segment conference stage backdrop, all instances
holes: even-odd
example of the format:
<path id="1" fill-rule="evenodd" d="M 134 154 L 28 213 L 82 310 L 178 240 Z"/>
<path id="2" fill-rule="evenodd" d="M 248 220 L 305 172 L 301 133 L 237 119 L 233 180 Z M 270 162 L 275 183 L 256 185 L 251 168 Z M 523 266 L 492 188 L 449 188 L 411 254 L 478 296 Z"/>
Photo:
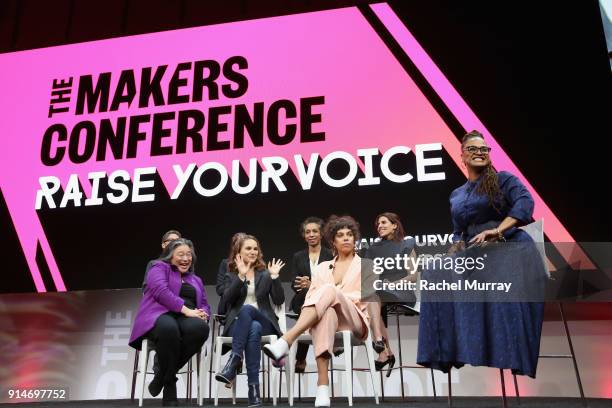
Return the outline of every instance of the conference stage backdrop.
<path id="1" fill-rule="evenodd" d="M 477 117 L 386 2 L 360 8 L 355 7 L 105 40 L 0 55 L 2 97 L 0 130 L 1 190 L 17 233 L 34 286 L 37 292 L 139 287 L 147 260 L 157 255 L 160 235 L 173 227 L 194 241 L 201 261 L 196 270 L 211 284 L 218 261 L 226 256 L 229 238 L 234 232 L 245 231 L 260 236 L 265 257 L 287 258 L 304 245 L 298 234 L 298 223 L 307 216 L 347 213 L 357 217 L 366 233 L 361 245 L 370 243 L 374 215 L 389 210 L 400 213 L 408 231 L 421 244 L 445 244 L 450 238 L 449 193 L 465 181 L 465 169 L 460 166 L 460 135 L 475 128 L 485 134 L 496 167 L 516 174 L 529 188 L 536 201 L 535 218 L 544 218 L 549 239 L 566 243 L 574 240 Z"/>

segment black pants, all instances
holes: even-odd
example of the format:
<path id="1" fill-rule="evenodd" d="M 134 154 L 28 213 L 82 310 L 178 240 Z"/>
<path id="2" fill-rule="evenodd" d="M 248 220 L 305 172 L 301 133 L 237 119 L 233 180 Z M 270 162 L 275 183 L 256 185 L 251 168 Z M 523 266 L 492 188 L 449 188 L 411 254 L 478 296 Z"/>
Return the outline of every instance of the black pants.
<path id="1" fill-rule="evenodd" d="M 381 317 L 385 328 L 388 328 L 388 316 L 389 304 L 387 303 L 382 303 L 381 306 Z"/>
<path id="2" fill-rule="evenodd" d="M 187 317 L 181 314 L 172 312 L 168 312 L 158 317 L 154 327 L 146 336 L 154 342 L 156 352 L 158 356 L 159 366 L 164 385 L 175 386 L 177 371 L 186 364 L 191 357 L 199 351 L 209 335 L 209 327 L 207 322 L 201 319 L 193 317 Z M 164 386 L 164 396 L 167 394 Z"/>
<path id="3" fill-rule="evenodd" d="M 306 289 L 296 293 L 293 298 L 291 302 L 291 308 L 293 312 L 299 315 L 301 312 L 301 308 L 305 301 Z M 298 343 L 297 347 L 296 356 L 296 361 L 301 361 L 305 360 L 308 352 L 309 347 L 309 343 Z"/>

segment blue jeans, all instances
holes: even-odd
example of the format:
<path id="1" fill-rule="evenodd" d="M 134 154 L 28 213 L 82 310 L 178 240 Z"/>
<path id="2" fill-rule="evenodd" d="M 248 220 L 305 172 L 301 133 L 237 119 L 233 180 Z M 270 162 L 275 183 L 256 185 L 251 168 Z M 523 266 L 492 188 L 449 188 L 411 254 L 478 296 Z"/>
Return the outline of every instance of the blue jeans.
<path id="1" fill-rule="evenodd" d="M 230 326 L 228 333 L 232 338 L 232 354 L 242 358 L 244 352 L 248 380 L 248 384 L 259 384 L 259 375 L 261 356 L 261 337 L 265 335 L 275 334 L 274 327 L 268 318 L 264 315 L 256 308 L 251 305 L 244 305 L 241 309 L 236 320 Z"/>

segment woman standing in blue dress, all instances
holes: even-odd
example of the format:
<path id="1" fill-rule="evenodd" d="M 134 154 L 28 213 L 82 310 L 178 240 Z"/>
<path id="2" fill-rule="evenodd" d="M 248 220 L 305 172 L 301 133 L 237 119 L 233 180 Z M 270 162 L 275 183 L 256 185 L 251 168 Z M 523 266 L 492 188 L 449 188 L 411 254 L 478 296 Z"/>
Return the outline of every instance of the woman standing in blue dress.
<path id="1" fill-rule="evenodd" d="M 466 364 L 511 369 L 513 373 L 535 377 L 538 359 L 544 304 L 538 299 L 524 297 L 530 301 L 482 302 L 478 301 L 444 302 L 424 302 L 421 306 L 417 362 L 424 366 L 436 368 L 446 372 L 452 367 L 458 368 Z M 532 222 L 534 202 L 529 192 L 517 177 L 507 172 L 496 172 L 492 165 L 489 154 L 491 149 L 486 145 L 483 135 L 476 131 L 464 135 L 462 142 L 462 160 L 468 171 L 468 181 L 451 193 L 450 200 L 455 242 L 450 252 L 456 256 L 465 255 L 464 248 L 468 246 L 479 246 L 486 242 L 503 241 L 511 242 L 498 245 L 499 250 L 494 262 L 487 272 L 492 272 L 497 276 L 526 276 L 527 280 L 521 280 L 524 289 L 526 281 L 533 280 L 533 288 L 541 289 L 545 274 L 543 265 L 529 235 L 517 227 Z M 423 277 L 432 276 L 435 271 L 423 270 Z"/>

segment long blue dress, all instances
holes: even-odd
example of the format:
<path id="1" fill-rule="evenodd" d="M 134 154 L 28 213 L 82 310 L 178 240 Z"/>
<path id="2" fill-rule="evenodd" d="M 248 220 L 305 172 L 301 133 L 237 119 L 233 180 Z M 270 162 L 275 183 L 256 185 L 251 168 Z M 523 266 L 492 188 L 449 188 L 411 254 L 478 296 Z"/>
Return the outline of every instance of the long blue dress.
<path id="1" fill-rule="evenodd" d="M 421 307 L 417 359 L 418 364 L 447 372 L 450 367 L 460 368 L 465 364 L 511 369 L 513 373 L 535 377 L 538 359 L 544 304 L 540 302 L 427 302 L 424 295 Z M 519 179 L 507 172 L 499 172 L 498 177 L 502 198 L 496 201 L 496 209 L 491 205 L 487 196 L 475 191 L 480 179 L 474 182 L 469 181 L 452 192 L 450 197 L 451 211 L 455 237 L 467 243 L 473 236 L 485 229 L 494 228 L 507 216 L 517 219 L 521 225 L 531 222 L 534 205 L 531 195 Z M 503 233 L 508 242 L 523 242 L 531 246 L 532 239 L 528 234 L 515 227 Z M 503 269 L 499 273 L 512 272 L 521 261 L 521 257 L 506 254 L 500 258 L 504 261 L 494 266 Z M 426 278 L 431 271 L 424 270 L 422 278 Z"/>

